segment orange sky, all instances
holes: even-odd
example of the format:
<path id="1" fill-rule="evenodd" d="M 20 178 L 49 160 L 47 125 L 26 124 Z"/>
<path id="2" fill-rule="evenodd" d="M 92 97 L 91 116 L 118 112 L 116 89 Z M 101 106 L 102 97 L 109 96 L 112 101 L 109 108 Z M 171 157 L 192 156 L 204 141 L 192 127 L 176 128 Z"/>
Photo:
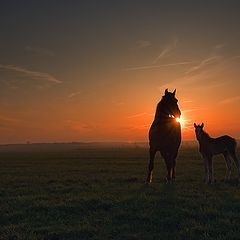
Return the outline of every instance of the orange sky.
<path id="1" fill-rule="evenodd" d="M 227 134 L 240 138 L 239 110 L 240 98 L 239 90 L 240 86 L 240 46 L 239 16 L 236 0 L 225 3 L 195 2 L 191 4 L 183 2 L 162 3 L 154 1 L 129 3 L 125 0 L 115 4 L 94 2 L 90 3 L 40 3 L 36 4 L 26 0 L 25 4 L 13 6 L 7 5 L 0 10 L 3 21 L 1 21 L 3 32 L 0 47 L 1 54 L 0 67 L 0 143 L 51 142 L 90 141 L 148 141 L 148 130 L 153 119 L 156 106 L 167 87 L 171 91 L 175 89 L 184 122 L 182 129 L 183 140 L 195 139 L 193 124 L 204 122 L 206 131 L 212 136 Z"/>

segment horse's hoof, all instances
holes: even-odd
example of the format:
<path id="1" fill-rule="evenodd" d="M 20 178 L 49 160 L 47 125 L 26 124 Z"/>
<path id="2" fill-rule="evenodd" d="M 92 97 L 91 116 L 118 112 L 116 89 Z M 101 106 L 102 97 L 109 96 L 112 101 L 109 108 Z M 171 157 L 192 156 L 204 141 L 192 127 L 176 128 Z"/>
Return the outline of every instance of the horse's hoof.
<path id="1" fill-rule="evenodd" d="M 165 180 L 165 184 L 171 184 L 172 183 L 172 179 L 171 179 L 168 177 L 166 177 Z"/>
<path id="2" fill-rule="evenodd" d="M 146 185 L 149 185 L 152 181 L 152 179 L 147 178 L 145 182 Z"/>
<path id="3" fill-rule="evenodd" d="M 216 182 L 216 180 L 214 178 L 213 180 L 209 180 L 208 183 L 210 185 L 217 183 Z"/>

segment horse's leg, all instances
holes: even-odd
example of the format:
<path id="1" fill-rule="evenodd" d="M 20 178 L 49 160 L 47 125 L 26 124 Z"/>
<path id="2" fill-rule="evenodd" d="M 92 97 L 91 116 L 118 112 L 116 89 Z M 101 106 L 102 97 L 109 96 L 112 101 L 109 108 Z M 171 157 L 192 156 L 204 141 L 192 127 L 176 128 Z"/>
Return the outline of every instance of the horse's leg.
<path id="1" fill-rule="evenodd" d="M 163 152 L 162 150 L 161 154 L 164 159 L 167 169 L 166 183 L 167 182 L 171 182 L 172 178 L 173 170 L 173 163 L 172 159 L 173 161 L 171 154 L 167 153 L 169 152 Z"/>
<path id="2" fill-rule="evenodd" d="M 213 183 L 214 182 L 213 165 L 212 156 L 209 156 L 208 158 L 208 162 L 209 176 L 209 183 Z"/>
<path id="3" fill-rule="evenodd" d="M 150 158 L 149 157 L 148 169 L 148 173 L 146 181 L 146 183 L 151 183 L 152 181 L 152 174 L 154 166 L 154 160 L 156 152 L 156 150 L 151 148 L 150 146 L 149 152 Z"/>
<path id="4" fill-rule="evenodd" d="M 234 151 L 230 153 L 230 154 L 234 161 L 238 171 L 238 180 L 240 180 L 240 164 L 238 159 L 236 155 L 236 152 Z"/>
<path id="5" fill-rule="evenodd" d="M 172 172 L 172 178 L 174 181 L 176 177 L 176 173 L 175 169 L 176 165 L 177 151 L 173 157 L 173 161 Z"/>
<path id="6" fill-rule="evenodd" d="M 232 164 L 232 162 L 230 156 L 228 152 L 224 152 L 224 156 L 226 164 L 226 172 L 225 181 L 230 179 Z"/>
<path id="7" fill-rule="evenodd" d="M 205 156 L 203 156 L 204 164 L 205 173 L 204 182 L 207 183 L 209 182 L 209 171 L 208 162 L 208 158 Z"/>
<path id="8" fill-rule="evenodd" d="M 172 180 L 173 168 L 173 164 L 172 159 L 165 159 L 165 163 L 167 167 L 167 171 L 166 182 L 171 182 Z"/>
<path id="9" fill-rule="evenodd" d="M 176 169 L 175 171 L 176 163 L 176 158 L 174 158 L 172 162 L 173 163 L 172 170 L 172 180 L 175 180 L 176 178 Z"/>

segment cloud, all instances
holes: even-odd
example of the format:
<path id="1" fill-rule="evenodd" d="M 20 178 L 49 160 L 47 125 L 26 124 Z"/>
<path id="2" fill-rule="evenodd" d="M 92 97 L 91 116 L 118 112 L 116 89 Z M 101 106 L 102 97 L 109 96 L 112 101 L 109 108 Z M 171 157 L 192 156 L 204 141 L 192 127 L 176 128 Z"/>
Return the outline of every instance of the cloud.
<path id="1" fill-rule="evenodd" d="M 220 104 L 228 104 L 239 101 L 240 100 L 240 96 L 233 96 L 235 97 L 230 97 L 225 99 L 221 101 L 220 100 Z"/>
<path id="2" fill-rule="evenodd" d="M 194 63 L 190 61 L 185 61 L 173 63 L 169 63 L 161 64 L 157 65 L 156 63 L 161 59 L 168 55 L 169 53 L 170 52 L 176 48 L 178 43 L 178 39 L 174 39 L 173 43 L 167 45 L 163 48 L 161 52 L 157 57 L 152 63 L 152 64 L 141 66 L 131 67 L 127 67 L 122 70 L 126 71 L 130 71 L 143 70 L 155 69 L 165 67 L 169 67 L 181 65 L 186 65 Z M 138 41 L 138 47 L 140 48 L 150 46 L 150 42 L 141 40 L 142 41 Z"/>
<path id="3" fill-rule="evenodd" d="M 162 50 L 160 54 L 157 56 L 153 62 L 153 64 L 155 64 L 161 59 L 166 56 L 173 50 L 177 47 L 178 41 L 178 39 L 175 39 L 173 43 L 170 44 L 165 46 Z"/>
<path id="4" fill-rule="evenodd" d="M 215 49 L 221 49 L 225 47 L 225 45 L 223 44 L 217 44 L 215 47 Z"/>
<path id="5" fill-rule="evenodd" d="M 21 123 L 21 126 L 23 122 L 26 122 L 20 119 L 10 117 L 2 115 L 0 115 L 0 128 L 5 129 L 9 129 L 9 130 L 14 128 L 15 127 L 20 125 Z"/>
<path id="6" fill-rule="evenodd" d="M 139 40 L 136 42 L 136 46 L 135 49 L 141 49 L 149 47 L 152 45 L 150 41 L 144 40 Z"/>
<path id="7" fill-rule="evenodd" d="M 23 49 L 25 49 L 25 51 L 29 52 L 35 55 L 41 56 L 45 56 L 54 57 L 55 55 L 55 53 L 53 51 L 43 48 L 31 46 L 27 46 Z"/>
<path id="8" fill-rule="evenodd" d="M 181 65 L 188 65 L 194 63 L 192 62 L 187 61 L 185 62 L 169 63 L 169 64 L 153 65 L 140 66 L 134 67 L 129 67 L 122 69 L 125 71 L 133 71 L 140 70 L 155 69 L 165 67 L 169 67 Z"/>
<path id="9" fill-rule="evenodd" d="M 240 55 L 237 55 L 229 59 L 229 61 L 237 60 L 240 59 Z"/>
<path id="10" fill-rule="evenodd" d="M 93 131 L 96 127 L 94 125 L 87 123 L 82 122 L 77 120 L 72 120 L 68 119 L 70 120 L 66 120 L 66 125 L 64 126 L 68 129 L 70 129 L 74 131 L 85 132 Z"/>
<path id="11" fill-rule="evenodd" d="M 143 113 L 140 113 L 128 116 L 127 118 L 136 118 L 147 115 L 151 115 L 145 112 L 141 112 Z"/>
<path id="12" fill-rule="evenodd" d="M 82 91 L 77 91 L 79 92 L 73 92 L 68 95 L 68 98 L 72 98 L 82 93 Z"/>
<path id="13" fill-rule="evenodd" d="M 208 57 L 204 59 L 198 64 L 189 69 L 186 73 L 186 75 L 190 74 L 197 71 L 197 70 L 205 68 L 208 65 L 213 64 L 217 62 L 219 62 L 219 60 L 224 59 L 220 56 L 212 56 Z"/>
<path id="14" fill-rule="evenodd" d="M 193 109 L 182 110 L 183 113 L 194 112 L 195 111 L 206 110 L 206 108 L 191 108 Z"/>
<path id="15" fill-rule="evenodd" d="M 0 64 L 0 69 L 2 69 L 17 73 L 23 74 L 28 77 L 35 80 L 41 80 L 56 83 L 61 83 L 63 82 L 57 79 L 51 75 L 47 73 L 34 71 L 26 69 L 26 68 L 21 67 L 13 65 L 6 65 Z"/>

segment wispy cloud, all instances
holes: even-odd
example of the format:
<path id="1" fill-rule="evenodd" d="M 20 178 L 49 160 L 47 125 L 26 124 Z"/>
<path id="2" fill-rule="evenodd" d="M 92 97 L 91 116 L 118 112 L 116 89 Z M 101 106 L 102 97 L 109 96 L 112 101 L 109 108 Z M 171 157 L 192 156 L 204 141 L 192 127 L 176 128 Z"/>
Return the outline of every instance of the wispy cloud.
<path id="1" fill-rule="evenodd" d="M 215 47 L 215 49 L 221 49 L 225 47 L 225 44 L 217 44 Z"/>
<path id="2" fill-rule="evenodd" d="M 146 112 L 141 112 L 143 113 L 139 113 L 132 115 L 126 117 L 129 118 L 136 118 L 141 117 L 147 115 L 153 115 Z"/>
<path id="3" fill-rule="evenodd" d="M 194 108 L 190 109 L 182 110 L 183 113 L 194 112 L 195 111 L 206 110 L 206 108 Z"/>
<path id="4" fill-rule="evenodd" d="M 181 65 L 186 65 L 193 64 L 193 62 L 186 61 L 184 62 L 179 62 L 166 64 L 156 65 L 151 65 L 141 66 L 133 67 L 129 67 L 122 69 L 125 71 L 133 71 L 140 70 L 155 69 L 165 67 L 169 67 Z"/>
<path id="5" fill-rule="evenodd" d="M 2 115 L 0 115 L 0 128 L 5 129 L 11 129 L 19 125 L 20 124 L 21 124 L 26 121 L 24 121 L 20 119 L 10 117 Z"/>
<path id="6" fill-rule="evenodd" d="M 229 59 L 229 61 L 237 60 L 240 59 L 240 55 L 237 55 Z"/>
<path id="7" fill-rule="evenodd" d="M 240 100 L 240 96 L 233 96 L 235 97 L 230 97 L 225 99 L 221 101 L 220 100 L 220 104 L 228 104 L 239 101 Z"/>
<path id="8" fill-rule="evenodd" d="M 214 46 L 213 46 L 211 50 L 208 52 L 210 52 L 206 57 L 201 60 L 196 64 L 188 69 L 185 73 L 185 77 L 189 78 L 189 76 L 197 78 L 196 77 L 199 75 L 203 75 L 205 74 L 207 69 L 209 70 L 209 67 L 214 67 L 224 61 L 224 58 L 222 54 L 220 54 L 221 50 L 226 46 L 223 44 L 218 44 Z"/>
<path id="9" fill-rule="evenodd" d="M 83 132 L 84 131 L 91 131 L 95 129 L 95 126 L 91 124 L 82 122 L 77 120 L 72 120 L 68 119 L 70 120 L 66 120 L 66 124 L 65 127 L 72 130 L 77 131 Z"/>
<path id="10" fill-rule="evenodd" d="M 22 74 L 23 74 L 28 77 L 35 80 L 39 80 L 51 82 L 56 83 L 61 83 L 63 82 L 57 79 L 51 75 L 47 73 L 42 72 L 34 71 L 21 67 L 13 65 L 8 65 L 0 64 L 0 69 L 6 70 L 17 73 Z"/>
<path id="11" fill-rule="evenodd" d="M 161 59 L 166 56 L 173 50 L 177 47 L 178 41 L 178 39 L 175 39 L 174 42 L 165 46 L 157 57 L 154 59 L 153 64 L 155 64 Z"/>
<path id="12" fill-rule="evenodd" d="M 197 87 L 199 88 L 203 87 L 206 88 L 210 88 L 217 87 L 221 86 L 225 84 L 225 82 L 213 82 L 217 79 L 213 78 L 219 74 L 219 71 L 223 69 L 226 64 L 230 59 L 225 59 L 224 55 L 220 54 L 220 50 L 225 46 L 223 44 L 219 44 L 215 46 L 209 51 L 211 53 L 201 60 L 197 62 L 190 62 L 194 64 L 187 69 L 183 75 L 169 83 L 168 84 L 176 85 L 177 84 L 181 84 L 181 86 L 186 85 L 189 87 L 190 85 L 194 86 L 197 81 L 201 81 L 202 82 L 202 84 Z M 212 78 L 214 81 L 209 81 L 207 85 L 203 83 L 203 80 L 209 79 L 210 80 Z M 235 61 L 235 56 L 234 58 L 230 58 Z M 160 86 L 163 87 L 165 86 Z"/>
<path id="13" fill-rule="evenodd" d="M 189 61 L 173 62 L 162 64 L 157 64 L 159 61 L 161 59 L 168 55 L 172 51 L 176 48 L 178 43 L 178 39 L 175 39 L 173 42 L 165 46 L 160 53 L 154 60 L 151 64 L 142 66 L 127 67 L 122 70 L 125 71 L 129 71 L 146 70 L 157 69 L 159 68 L 176 66 L 183 65 L 193 64 L 193 62 Z M 142 40 L 138 42 L 138 47 L 141 48 L 145 47 L 150 46 L 151 43 L 148 41 L 144 41 Z"/>
<path id="14" fill-rule="evenodd" d="M 35 55 L 41 56 L 45 56 L 54 57 L 55 55 L 56 54 L 52 51 L 44 48 L 33 46 L 27 46 L 23 49 L 26 49 L 24 50 Z"/>
<path id="15" fill-rule="evenodd" d="M 135 49 L 141 49 L 150 47 L 152 44 L 150 41 L 146 40 L 139 40 L 135 42 L 137 43 L 136 44 Z"/>
<path id="16" fill-rule="evenodd" d="M 68 98 L 72 98 L 76 96 L 81 94 L 82 92 L 83 91 L 79 91 L 77 92 L 73 92 L 68 95 Z"/>
<path id="17" fill-rule="evenodd" d="M 0 116 L 0 121 L 14 122 L 18 122 L 19 120 L 20 119 L 16 119 L 14 118 L 8 117 L 1 115 Z"/>
<path id="18" fill-rule="evenodd" d="M 222 59 L 222 57 L 220 56 L 212 56 L 208 57 L 204 59 L 198 64 L 194 66 L 188 70 L 187 69 L 186 75 L 187 75 L 196 71 L 200 69 L 202 69 L 208 65 L 213 64 L 217 62 L 220 62 L 218 61 Z"/>

